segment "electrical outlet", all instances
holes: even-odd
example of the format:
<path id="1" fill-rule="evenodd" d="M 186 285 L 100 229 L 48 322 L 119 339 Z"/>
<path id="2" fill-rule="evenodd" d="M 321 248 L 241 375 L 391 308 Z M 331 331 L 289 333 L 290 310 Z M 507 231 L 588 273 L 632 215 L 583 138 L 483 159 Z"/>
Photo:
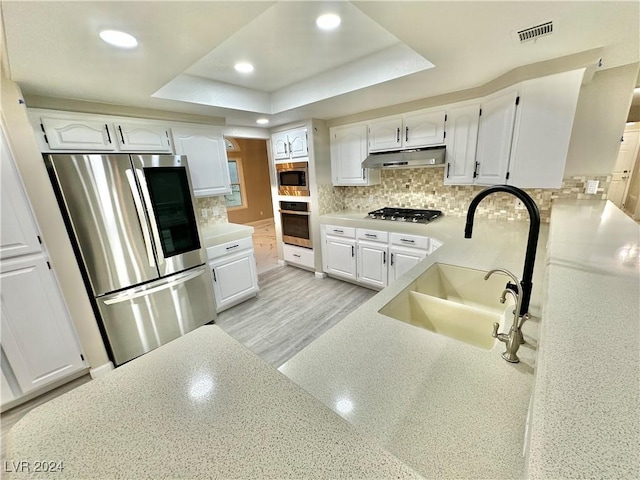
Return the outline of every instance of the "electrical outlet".
<path id="1" fill-rule="evenodd" d="M 517 210 L 521 210 L 525 209 L 525 207 L 522 201 L 518 199 L 516 199 L 515 202 L 515 209 Z"/>
<path id="2" fill-rule="evenodd" d="M 201 217 L 203 218 L 207 218 L 208 216 L 208 210 L 206 208 L 202 208 L 201 211 Z"/>
<path id="3" fill-rule="evenodd" d="M 599 181 L 597 180 L 588 180 L 586 183 L 585 189 L 585 193 L 588 194 L 596 194 L 598 189 Z"/>
<path id="4" fill-rule="evenodd" d="M 219 216 L 220 212 L 219 208 L 218 206 L 214 206 L 213 209 L 213 215 L 215 216 Z"/>
<path id="5" fill-rule="evenodd" d="M 374 199 L 373 195 L 371 193 L 369 196 L 369 205 L 373 205 Z"/>

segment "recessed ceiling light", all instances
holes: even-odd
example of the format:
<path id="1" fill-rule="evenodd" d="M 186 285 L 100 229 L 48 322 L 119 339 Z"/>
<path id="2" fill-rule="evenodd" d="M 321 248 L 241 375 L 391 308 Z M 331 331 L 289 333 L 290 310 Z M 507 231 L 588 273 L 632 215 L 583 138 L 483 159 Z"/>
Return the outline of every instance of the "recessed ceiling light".
<path id="1" fill-rule="evenodd" d="M 338 27 L 341 23 L 341 19 L 338 15 L 329 13 L 330 14 L 324 14 L 320 16 L 316 19 L 316 24 L 320 29 L 327 30 L 332 30 Z"/>
<path id="2" fill-rule="evenodd" d="M 103 41 L 117 47 L 129 49 L 134 48 L 139 44 L 136 38 L 129 34 L 124 32 L 113 30 L 102 30 L 99 34 Z"/>
<path id="3" fill-rule="evenodd" d="M 234 65 L 235 70 L 241 73 L 250 73 L 254 71 L 254 67 L 251 63 L 245 62 L 239 62 Z"/>
<path id="4" fill-rule="evenodd" d="M 258 124 L 264 125 L 269 123 L 269 120 L 265 118 L 259 118 L 261 119 L 257 119 L 256 122 Z"/>

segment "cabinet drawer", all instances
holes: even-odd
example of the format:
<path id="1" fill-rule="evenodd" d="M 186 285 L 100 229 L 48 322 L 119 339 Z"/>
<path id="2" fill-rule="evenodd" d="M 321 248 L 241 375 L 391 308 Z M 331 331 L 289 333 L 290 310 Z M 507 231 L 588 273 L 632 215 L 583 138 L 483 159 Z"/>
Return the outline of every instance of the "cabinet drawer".
<path id="1" fill-rule="evenodd" d="M 315 268 L 315 261 L 314 254 L 313 250 L 308 249 L 291 245 L 285 244 L 283 247 L 284 259 L 285 261 L 310 268 Z"/>
<path id="2" fill-rule="evenodd" d="M 248 249 L 253 249 L 252 237 L 247 237 L 234 241 L 225 243 L 207 248 L 207 256 L 209 260 L 211 260 L 243 250 Z"/>
<path id="3" fill-rule="evenodd" d="M 349 238 L 356 238 L 356 229 L 352 227 L 348 227 L 329 225 L 325 225 L 327 235 L 344 237 Z"/>
<path id="4" fill-rule="evenodd" d="M 389 238 L 389 232 L 374 230 L 365 229 L 357 228 L 357 238 L 360 240 L 366 240 L 376 242 L 382 242 L 387 243 Z"/>
<path id="5" fill-rule="evenodd" d="M 390 237 L 392 244 L 401 245 L 418 248 L 426 250 L 430 249 L 429 248 L 429 237 L 396 233 L 391 233 Z"/>

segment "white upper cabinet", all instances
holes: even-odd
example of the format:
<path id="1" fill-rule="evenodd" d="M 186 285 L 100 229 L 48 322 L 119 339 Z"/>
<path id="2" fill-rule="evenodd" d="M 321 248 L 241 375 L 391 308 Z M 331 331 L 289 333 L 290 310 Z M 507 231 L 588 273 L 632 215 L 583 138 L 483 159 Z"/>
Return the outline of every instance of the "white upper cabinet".
<path id="1" fill-rule="evenodd" d="M 513 143 L 510 163 L 508 184 L 523 188 L 557 188 L 561 187 L 573 123 L 581 85 L 585 68 L 525 81 L 521 84 L 520 103 L 517 109 Z"/>
<path id="2" fill-rule="evenodd" d="M 500 91 L 495 94 L 485 97 L 482 102 L 476 159 L 477 163 L 477 174 L 476 183 L 489 185 L 506 183 L 506 176 L 510 157 L 516 107 L 518 100 L 518 90 L 514 88 Z"/>
<path id="3" fill-rule="evenodd" d="M 362 168 L 361 163 L 368 156 L 367 147 L 367 124 L 352 125 L 330 128 L 331 157 L 332 181 L 334 186 L 371 185 L 380 183 L 380 171 Z"/>
<path id="4" fill-rule="evenodd" d="M 476 148 L 478 137 L 478 128 L 480 109 L 480 104 L 472 104 L 452 108 L 448 110 L 447 119 L 446 156 L 444 177 L 444 184 L 473 184 L 476 174 Z"/>
<path id="5" fill-rule="evenodd" d="M 36 227 L 27 198 L 22 187 L 21 180 L 16 170 L 4 136 L 0 130 L 0 155 L 2 176 L 0 174 L 1 186 L 1 197 L 0 204 L 1 208 L 0 245 L 0 259 L 3 259 L 40 252 L 41 248 Z"/>
<path id="6" fill-rule="evenodd" d="M 384 151 L 427 146 L 440 144 L 444 143 L 445 131 L 445 109 L 429 109 L 409 113 L 401 116 L 387 117 L 369 122 L 369 152 Z"/>
<path id="7" fill-rule="evenodd" d="M 74 119 L 70 118 L 46 115 L 42 115 L 39 119 L 40 129 L 44 135 L 44 139 L 46 146 L 45 150 L 58 151 L 69 151 L 73 150 L 80 151 L 112 151 L 116 150 L 116 142 L 114 131 L 109 127 L 108 122 L 97 120 L 93 120 L 83 117 Z"/>
<path id="8" fill-rule="evenodd" d="M 231 192 L 230 181 L 227 158 L 226 147 L 221 128 L 195 126 L 189 127 L 176 127 L 171 129 L 175 153 L 179 155 L 186 155 L 192 184 L 195 196 L 210 196 L 227 194 Z"/>
<path id="9" fill-rule="evenodd" d="M 402 117 L 394 117 L 390 118 L 386 118 L 369 122 L 368 129 L 369 136 L 368 145 L 369 152 L 393 150 L 402 148 L 402 138 L 401 133 L 403 125 L 402 121 Z"/>
<path id="10" fill-rule="evenodd" d="M 420 111 L 404 115 L 404 141 L 403 148 L 417 147 L 440 144 L 444 143 L 445 133 L 445 111 L 441 110 L 435 111 L 432 110 L 428 111 Z"/>
<path id="11" fill-rule="evenodd" d="M 168 128 L 156 125 L 148 125 L 137 123 L 127 123 L 119 122 L 114 125 L 117 132 L 118 147 L 122 151 L 144 152 L 148 151 L 171 152 L 171 146 L 169 140 Z"/>
<path id="12" fill-rule="evenodd" d="M 273 156 L 274 161 L 279 162 L 283 162 L 300 160 L 308 158 L 308 143 L 307 128 L 300 128 L 274 133 L 271 137 Z"/>

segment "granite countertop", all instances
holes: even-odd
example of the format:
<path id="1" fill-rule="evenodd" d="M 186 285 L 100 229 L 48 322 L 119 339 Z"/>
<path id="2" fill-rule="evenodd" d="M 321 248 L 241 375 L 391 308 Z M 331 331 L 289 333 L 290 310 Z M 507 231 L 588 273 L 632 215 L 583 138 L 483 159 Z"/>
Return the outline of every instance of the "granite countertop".
<path id="1" fill-rule="evenodd" d="M 260 478 L 422 478 L 407 466 L 360 434 L 346 422 L 215 326 L 204 326 L 105 375 L 33 410 L 14 426 L 8 435 L 7 458 L 2 478 L 26 478 L 24 471 L 14 471 L 26 465 L 31 469 L 28 478 L 102 478 L 106 479 L 213 478 L 255 479 Z M 64 470 L 36 474 L 37 461 L 63 462 Z"/>
<path id="2" fill-rule="evenodd" d="M 252 236 L 254 229 L 252 226 L 230 223 L 222 223 L 204 227 L 200 227 L 200 232 L 205 248 L 214 246 Z"/>
<path id="3" fill-rule="evenodd" d="M 528 459 L 528 478 L 599 478 L 640 479 L 640 346 L 640 227 L 610 202 L 563 201 L 554 203 L 549 237 L 547 285 L 532 413 Z"/>
<path id="4" fill-rule="evenodd" d="M 547 226 L 542 227 L 538 250 L 531 309 L 534 318 L 524 325 L 525 344 L 517 352 L 522 362 L 514 365 L 502 360 L 503 343 L 497 343 L 490 352 L 384 316 L 377 312 L 430 266 L 439 262 L 486 270 L 502 266 L 521 277 L 529 223 L 476 219 L 472 240 L 463 238 L 465 219 L 444 217 L 425 225 L 363 219 L 361 213 L 343 213 L 321 216 L 322 223 L 398 231 L 435 237 L 444 242 L 443 246 L 280 367 L 280 371 L 346 419 L 362 433 L 428 478 L 519 478 L 524 470 L 523 452 L 526 417 L 533 389 L 538 327 L 542 293 Z"/>

